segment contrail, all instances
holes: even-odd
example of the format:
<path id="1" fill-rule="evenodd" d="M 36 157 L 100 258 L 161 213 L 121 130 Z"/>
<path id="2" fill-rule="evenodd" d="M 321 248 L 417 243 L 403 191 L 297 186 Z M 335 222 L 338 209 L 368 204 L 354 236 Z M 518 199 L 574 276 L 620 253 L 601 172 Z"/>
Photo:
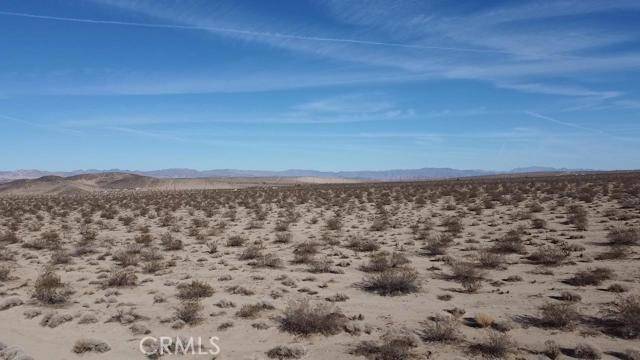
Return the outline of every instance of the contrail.
<path id="1" fill-rule="evenodd" d="M 415 49 L 481 53 L 513 54 L 511 52 L 498 50 L 451 47 L 432 46 L 385 42 L 363 40 L 344 38 L 340 38 L 309 36 L 271 32 L 263 32 L 240 29 L 217 27 L 165 24 L 159 24 L 106 20 L 81 18 L 62 17 L 13 12 L 0 11 L 0 15 L 28 18 L 91 24 L 116 25 L 135 27 L 172 29 L 185 30 L 196 30 L 262 37 L 323 42 L 344 43 L 375 46 L 391 47 Z"/>

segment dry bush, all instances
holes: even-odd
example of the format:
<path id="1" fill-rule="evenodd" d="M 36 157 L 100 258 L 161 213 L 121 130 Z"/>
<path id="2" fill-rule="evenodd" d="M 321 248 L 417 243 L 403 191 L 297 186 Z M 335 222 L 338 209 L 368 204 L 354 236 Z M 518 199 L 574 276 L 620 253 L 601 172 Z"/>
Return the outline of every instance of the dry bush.
<path id="1" fill-rule="evenodd" d="M 569 257 L 570 253 L 566 248 L 560 246 L 552 245 L 545 245 L 536 249 L 528 258 L 531 261 L 536 264 L 554 266 L 559 265 L 565 261 Z"/>
<path id="2" fill-rule="evenodd" d="M 411 351 L 419 345 L 413 335 L 405 332 L 394 332 L 390 331 L 383 335 L 380 342 L 368 341 L 364 341 L 357 345 L 351 352 L 353 354 L 363 356 L 369 359 L 378 360 L 404 360 L 413 358 Z"/>
<path id="3" fill-rule="evenodd" d="M 113 269 L 107 278 L 104 284 L 105 287 L 120 287 L 135 286 L 137 283 L 137 276 L 131 270 L 127 269 Z"/>
<path id="4" fill-rule="evenodd" d="M 239 256 L 239 260 L 253 260 L 261 256 L 262 256 L 262 252 L 264 248 L 261 244 L 251 244 L 245 248 Z"/>
<path id="5" fill-rule="evenodd" d="M 33 297 L 45 304 L 59 304 L 67 302 L 71 292 L 67 285 L 62 282 L 60 276 L 53 271 L 53 269 L 45 269 L 38 277 L 35 282 L 34 287 Z"/>
<path id="6" fill-rule="evenodd" d="M 254 261 L 249 264 L 259 268 L 279 268 L 283 267 L 283 262 L 278 256 L 274 254 L 269 253 L 260 256 Z"/>
<path id="7" fill-rule="evenodd" d="M 532 228 L 537 229 L 544 229 L 547 227 L 547 223 L 546 220 L 539 218 L 532 218 L 531 220 L 531 224 Z"/>
<path id="8" fill-rule="evenodd" d="M 358 236 L 353 236 L 348 239 L 347 243 L 347 247 L 355 251 L 362 252 L 369 252 L 376 251 L 381 247 L 372 239 L 368 239 Z"/>
<path id="9" fill-rule="evenodd" d="M 340 230 L 342 227 L 342 222 L 339 216 L 336 215 L 326 220 L 326 221 L 325 225 L 328 230 L 335 230 L 333 231 Z"/>
<path id="10" fill-rule="evenodd" d="M 421 322 L 421 328 L 417 331 L 422 340 L 426 342 L 439 342 L 450 343 L 460 341 L 463 337 L 463 336 L 459 328 L 460 326 L 459 321 L 455 318 L 451 316 L 439 316 L 426 320 L 428 321 Z"/>
<path id="11" fill-rule="evenodd" d="M 276 233 L 274 241 L 276 243 L 286 244 L 291 242 L 292 240 L 292 234 L 289 232 L 279 232 L 281 233 Z"/>
<path id="12" fill-rule="evenodd" d="M 408 267 L 402 267 L 398 268 L 391 268 L 381 272 L 372 274 L 364 279 L 362 285 L 363 289 L 385 296 L 391 296 L 400 295 L 417 292 L 419 288 L 418 279 L 418 274 L 415 269 Z"/>
<path id="13" fill-rule="evenodd" d="M 177 285 L 178 291 L 177 298 L 184 300 L 190 300 L 204 298 L 212 296 L 214 294 L 214 290 L 212 286 L 204 282 L 196 280 L 194 280 L 190 283 L 185 283 Z"/>
<path id="14" fill-rule="evenodd" d="M 245 245 L 243 244 L 249 240 L 239 235 L 233 235 L 228 238 L 226 242 L 226 246 L 231 247 L 239 247 L 243 245 Z"/>
<path id="15" fill-rule="evenodd" d="M 290 359 L 299 359 L 305 355 L 306 351 L 302 348 L 297 346 L 293 347 L 280 345 L 270 349 L 266 353 L 267 357 L 271 359 L 285 360 Z"/>
<path id="16" fill-rule="evenodd" d="M 586 209 L 581 205 L 576 204 L 568 207 L 568 222 L 573 225 L 579 230 L 583 230 L 583 231 L 588 229 L 588 214 Z"/>
<path id="17" fill-rule="evenodd" d="M 574 274 L 572 278 L 565 281 L 569 284 L 576 286 L 599 285 L 604 281 L 613 278 L 613 271 L 609 268 L 602 267 L 598 267 L 594 269 L 588 269 L 579 271 Z"/>
<path id="18" fill-rule="evenodd" d="M 560 346 L 553 340 L 547 340 L 544 344 L 544 350 L 543 348 L 542 354 L 546 355 L 549 358 L 553 360 L 559 358 L 562 353 Z"/>
<path id="19" fill-rule="evenodd" d="M 470 262 L 459 261 L 455 261 L 450 263 L 451 273 L 449 276 L 449 278 L 460 283 L 467 292 L 474 292 L 478 290 L 481 285 L 481 282 L 485 275 L 474 264 Z"/>
<path id="20" fill-rule="evenodd" d="M 306 263 L 310 263 L 313 261 L 313 257 L 319 252 L 318 248 L 319 244 L 315 242 L 307 241 L 309 242 L 304 242 L 296 244 L 293 251 L 294 257 L 293 263 L 300 264 Z"/>
<path id="21" fill-rule="evenodd" d="M 617 246 L 622 246 L 637 245 L 640 241 L 640 228 L 634 227 L 617 227 L 611 230 L 610 230 L 607 236 L 610 245 Z"/>
<path id="22" fill-rule="evenodd" d="M 441 225 L 442 226 L 446 228 L 446 231 L 454 235 L 457 235 L 461 233 L 463 229 L 463 226 L 462 221 L 459 217 L 455 216 L 447 216 L 442 220 Z"/>
<path id="23" fill-rule="evenodd" d="M 640 337 L 640 295 L 629 295 L 625 297 L 619 297 L 608 306 L 604 311 L 606 318 L 604 318 L 612 324 L 613 332 L 622 337 L 627 338 L 636 338 Z"/>
<path id="24" fill-rule="evenodd" d="M 338 309 L 321 303 L 314 305 L 311 304 L 307 298 L 289 303 L 279 320 L 281 330 L 287 332 L 298 335 L 307 336 L 313 334 L 334 335 L 342 331 L 348 320 L 346 316 Z"/>
<path id="25" fill-rule="evenodd" d="M 76 341 L 72 349 L 73 352 L 79 354 L 87 352 L 94 352 L 103 353 L 108 351 L 112 348 L 105 342 L 99 339 L 81 339 Z"/>
<path id="26" fill-rule="evenodd" d="M 10 266 L 2 264 L 4 265 L 0 265 L 0 281 L 5 281 L 9 279 L 9 276 L 12 270 Z"/>
<path id="27" fill-rule="evenodd" d="M 424 250 L 430 255 L 444 255 L 447 249 L 452 245 L 454 240 L 452 234 L 444 233 L 446 234 L 441 234 L 434 236 L 430 236 L 426 239 L 426 243 L 422 250 Z"/>
<path id="28" fill-rule="evenodd" d="M 332 273 L 336 274 L 343 273 L 342 271 L 333 267 L 333 261 L 327 257 L 322 259 L 315 259 L 310 262 L 309 266 L 308 271 L 312 273 Z"/>
<path id="29" fill-rule="evenodd" d="M 248 304 L 242 305 L 240 309 L 236 312 L 236 316 L 244 318 L 254 319 L 258 317 L 261 312 L 275 309 L 274 306 L 266 302 L 259 302 L 254 304 Z"/>
<path id="30" fill-rule="evenodd" d="M 489 329 L 487 336 L 483 342 L 472 345 L 472 349 L 481 353 L 486 357 L 495 358 L 504 358 L 510 354 L 517 352 L 517 344 L 508 334 L 495 331 Z"/>
<path id="31" fill-rule="evenodd" d="M 592 359 L 594 360 L 602 358 L 602 353 L 599 349 L 594 346 L 590 344 L 584 343 L 579 343 L 575 348 L 573 352 L 573 356 L 580 359 Z"/>
<path id="32" fill-rule="evenodd" d="M 0 243 L 3 243 L 12 244 L 20 242 L 20 240 L 17 235 L 14 231 L 6 231 L 0 234 Z"/>
<path id="33" fill-rule="evenodd" d="M 493 252 L 487 249 L 483 249 L 477 252 L 476 260 L 479 266 L 486 269 L 498 269 L 503 268 L 506 261 L 504 254 Z"/>
<path id="34" fill-rule="evenodd" d="M 571 328 L 576 322 L 579 319 L 580 315 L 574 304 L 568 303 L 546 303 L 539 308 L 540 317 L 539 319 L 540 325 L 553 328 Z"/>
<path id="35" fill-rule="evenodd" d="M 382 252 L 375 253 L 370 256 L 368 263 L 361 266 L 360 269 L 366 272 L 381 272 L 391 268 L 396 268 L 408 264 L 410 261 L 402 254 L 395 252 L 391 253 L 384 251 L 380 251 Z"/>
<path id="36" fill-rule="evenodd" d="M 175 309 L 175 317 L 180 320 L 187 324 L 192 325 L 199 323 L 202 319 L 201 312 L 203 309 L 203 307 L 199 300 L 186 300 L 181 302 Z"/>
<path id="37" fill-rule="evenodd" d="M 521 229 L 513 229 L 506 232 L 501 238 L 497 239 L 495 243 L 492 248 L 493 251 L 503 253 L 523 253 L 525 250 L 524 240 L 522 238 L 523 233 Z"/>

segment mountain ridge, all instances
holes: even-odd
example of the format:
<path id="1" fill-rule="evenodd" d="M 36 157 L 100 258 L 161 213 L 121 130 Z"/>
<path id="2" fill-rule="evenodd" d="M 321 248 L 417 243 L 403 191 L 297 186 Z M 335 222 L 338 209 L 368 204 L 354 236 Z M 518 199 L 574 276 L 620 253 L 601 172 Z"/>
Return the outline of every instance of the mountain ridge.
<path id="1" fill-rule="evenodd" d="M 234 177 L 253 178 L 281 178 L 308 177 L 388 181 L 401 180 L 441 179 L 463 177 L 524 173 L 541 172 L 577 172 L 598 171 L 590 169 L 580 169 L 558 168 L 538 166 L 515 168 L 508 171 L 499 171 L 476 169 L 463 169 L 427 167 L 416 169 L 364 170 L 342 171 L 325 171 L 302 169 L 291 169 L 275 171 L 263 170 L 218 169 L 206 170 L 198 170 L 187 168 L 171 168 L 147 171 L 112 169 L 105 170 L 95 169 L 90 169 L 67 171 L 43 171 L 35 169 L 23 169 L 12 171 L 0 171 L 0 181 L 4 182 L 22 179 L 35 179 L 47 176 L 54 176 L 67 177 L 79 175 L 111 173 L 121 173 L 138 175 L 161 179 L 200 178 L 230 178 Z"/>

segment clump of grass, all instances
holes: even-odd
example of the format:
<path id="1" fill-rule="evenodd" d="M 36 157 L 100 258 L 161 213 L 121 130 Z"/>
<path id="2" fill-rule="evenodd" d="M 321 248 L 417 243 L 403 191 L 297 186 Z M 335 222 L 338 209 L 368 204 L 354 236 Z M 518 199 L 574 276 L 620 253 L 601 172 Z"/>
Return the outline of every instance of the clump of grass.
<path id="1" fill-rule="evenodd" d="M 562 353 L 561 350 L 560 346 L 553 340 L 547 340 L 544 344 L 544 348 L 541 353 L 545 355 L 549 358 L 553 360 L 559 358 Z"/>
<path id="2" fill-rule="evenodd" d="M 502 254 L 493 252 L 486 249 L 483 249 L 478 252 L 476 259 L 480 267 L 487 269 L 498 269 L 503 268 L 506 261 L 505 256 Z"/>
<path id="3" fill-rule="evenodd" d="M 307 336 L 312 334 L 335 335 L 342 331 L 348 320 L 346 316 L 338 309 L 321 303 L 314 305 L 311 304 L 308 299 L 303 299 L 288 304 L 279 320 L 281 330 L 287 332 L 298 335 Z"/>
<path id="4" fill-rule="evenodd" d="M 259 244 L 253 244 L 246 247 L 239 256 L 239 260 L 252 260 L 262 256 L 263 246 Z"/>
<path id="5" fill-rule="evenodd" d="M 446 254 L 447 249 L 450 247 L 454 240 L 453 236 L 449 233 L 445 233 L 434 236 L 429 236 L 426 240 L 426 245 L 421 249 L 426 251 L 428 255 L 442 255 Z"/>
<path id="6" fill-rule="evenodd" d="M 519 228 L 515 229 L 512 229 L 506 232 L 501 238 L 497 239 L 495 243 L 492 248 L 493 251 L 501 253 L 523 253 L 525 250 L 524 240 L 522 238 L 523 230 Z"/>
<path id="7" fill-rule="evenodd" d="M 365 278 L 362 285 L 363 288 L 368 291 L 378 293 L 379 295 L 388 296 L 400 295 L 417 292 L 419 288 L 418 279 L 418 274 L 415 269 L 408 267 L 403 267 L 399 268 L 391 268 L 378 273 L 375 273 Z"/>
<path id="8" fill-rule="evenodd" d="M 575 204 L 568 207 L 568 222 L 576 227 L 576 229 L 584 231 L 588 229 L 588 213 L 584 206 L 577 204 Z"/>
<path id="9" fill-rule="evenodd" d="M 347 247 L 355 251 L 362 252 L 369 252 L 376 251 L 381 247 L 374 240 L 357 236 L 353 236 L 348 239 Z"/>
<path id="10" fill-rule="evenodd" d="M 76 341 L 72 349 L 73 352 L 78 354 L 88 352 L 94 352 L 103 353 L 109 351 L 111 348 L 107 343 L 99 339 L 81 339 Z"/>
<path id="11" fill-rule="evenodd" d="M 177 286 L 178 290 L 177 296 L 179 299 L 186 300 L 200 299 L 212 296 L 214 292 L 214 290 L 212 286 L 204 282 L 196 280 L 194 280 L 190 283 L 181 284 Z"/>
<path id="12" fill-rule="evenodd" d="M 480 288 L 482 279 L 483 279 L 484 275 L 473 263 L 461 261 L 455 261 L 450 263 L 451 273 L 449 276 L 449 278 L 460 283 L 466 291 L 471 293 L 476 291 Z"/>

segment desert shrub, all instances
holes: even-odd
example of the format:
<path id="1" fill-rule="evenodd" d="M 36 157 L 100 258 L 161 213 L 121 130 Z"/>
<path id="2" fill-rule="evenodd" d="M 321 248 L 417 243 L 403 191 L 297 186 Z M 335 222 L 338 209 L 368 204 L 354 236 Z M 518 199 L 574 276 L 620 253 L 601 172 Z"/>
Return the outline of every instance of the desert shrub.
<path id="1" fill-rule="evenodd" d="M 475 324 L 476 325 L 481 328 L 486 328 L 492 326 L 496 320 L 495 319 L 495 318 L 490 315 L 483 313 L 479 313 L 474 316 L 473 320 Z"/>
<path id="2" fill-rule="evenodd" d="M 610 230 L 607 236 L 610 244 L 616 246 L 622 246 L 635 245 L 640 242 L 640 228 L 634 227 L 617 227 L 611 230 Z"/>
<path id="3" fill-rule="evenodd" d="M 418 332 L 418 334 L 424 342 L 442 342 L 447 343 L 456 342 L 462 339 L 462 334 L 459 328 L 460 326 L 459 321 L 455 318 L 451 316 L 443 317 L 445 316 L 438 316 L 427 320 L 428 321 L 421 322 L 421 326 Z"/>
<path id="4" fill-rule="evenodd" d="M 326 221 L 325 225 L 328 230 L 340 230 L 342 227 L 342 222 L 340 218 L 336 215 L 326 220 Z"/>
<path id="5" fill-rule="evenodd" d="M 138 264 L 139 260 L 137 252 L 133 252 L 126 249 L 124 250 L 119 250 L 112 256 L 113 260 L 123 267 L 134 266 Z"/>
<path id="6" fill-rule="evenodd" d="M 376 240 L 368 239 L 358 236 L 353 236 L 348 239 L 347 247 L 353 250 L 361 252 L 366 252 L 377 251 L 380 246 L 374 241 Z"/>
<path id="7" fill-rule="evenodd" d="M 183 247 L 183 243 L 180 239 L 174 238 L 172 234 L 168 232 L 161 236 L 161 244 L 163 245 L 164 249 L 170 251 L 177 250 L 181 250 Z"/>
<path id="8" fill-rule="evenodd" d="M 544 326 L 554 328 L 569 328 L 573 326 L 580 316 L 580 315 L 575 306 L 570 303 L 546 303 L 539 308 L 540 317 L 539 320 L 541 325 Z"/>
<path id="9" fill-rule="evenodd" d="M 270 254 L 265 254 L 258 257 L 254 262 L 250 263 L 250 265 L 260 268 L 280 268 L 283 266 L 283 262 L 277 255 L 269 253 Z"/>
<path id="10" fill-rule="evenodd" d="M 520 253 L 524 252 L 525 248 L 524 242 L 522 238 L 522 229 L 513 229 L 506 232 L 501 238 L 497 239 L 495 243 L 492 248 L 493 251 L 503 253 Z"/>
<path id="11" fill-rule="evenodd" d="M 384 296 L 392 296 L 406 294 L 415 292 L 419 290 L 418 279 L 418 274 L 415 269 L 407 267 L 403 267 L 401 268 L 391 268 L 381 272 L 372 274 L 364 279 L 362 286 L 365 290 L 377 293 Z"/>
<path id="12" fill-rule="evenodd" d="M 289 222 L 285 220 L 278 220 L 275 225 L 274 230 L 277 232 L 283 232 L 288 231 L 289 227 Z"/>
<path id="13" fill-rule="evenodd" d="M 14 231 L 6 231 L 2 233 L 0 233 L 0 242 L 11 244 L 16 243 L 18 243 L 20 240 L 17 235 Z"/>
<path id="14" fill-rule="evenodd" d="M 239 235 L 233 235 L 228 238 L 226 242 L 226 246 L 231 247 L 239 247 L 243 245 L 245 245 L 243 244 L 249 240 Z"/>
<path id="15" fill-rule="evenodd" d="M 576 286 L 599 285 L 604 281 L 613 278 L 613 271 L 609 268 L 602 267 L 598 267 L 594 269 L 588 269 L 579 271 L 574 274 L 572 278 L 568 279 L 566 282 L 572 285 Z"/>
<path id="16" fill-rule="evenodd" d="M 573 302 L 580 302 L 582 299 L 581 295 L 574 292 L 568 291 L 562 291 L 557 298 L 562 301 Z"/>
<path id="17" fill-rule="evenodd" d="M 445 227 L 446 231 L 454 235 L 458 235 L 462 232 L 463 228 L 462 220 L 458 217 L 454 216 L 447 216 L 442 220 L 441 225 Z"/>
<path id="18" fill-rule="evenodd" d="M 547 227 L 547 223 L 546 220 L 539 218 L 532 218 L 531 221 L 531 226 L 535 229 L 543 229 Z"/>
<path id="19" fill-rule="evenodd" d="M 194 280 L 190 283 L 185 283 L 177 285 L 178 291 L 177 298 L 184 300 L 188 300 L 204 298 L 212 296 L 214 292 L 214 290 L 212 286 L 204 282 L 196 280 Z"/>
<path id="20" fill-rule="evenodd" d="M 184 321 L 184 323 L 192 325 L 196 324 L 202 320 L 201 312 L 203 309 L 203 307 L 199 300 L 194 299 L 190 300 L 181 301 L 175 309 L 175 317 L 180 320 Z"/>
<path id="21" fill-rule="evenodd" d="M 71 256 L 68 251 L 62 250 L 56 250 L 58 251 L 54 251 L 51 255 L 51 264 L 55 265 L 60 264 L 67 264 L 71 262 Z"/>
<path id="22" fill-rule="evenodd" d="M 484 276 L 484 275 L 474 264 L 470 262 L 459 261 L 455 261 L 450 263 L 451 273 L 449 276 L 449 278 L 460 283 L 468 292 L 473 292 L 478 289 Z"/>
<path id="23" fill-rule="evenodd" d="M 401 254 L 396 252 L 390 253 L 383 251 L 376 253 L 372 254 L 367 264 L 364 264 L 360 269 L 366 272 L 381 272 L 391 268 L 396 268 L 409 263 L 410 262 L 405 256 Z"/>
<path id="24" fill-rule="evenodd" d="M 313 334 L 334 335 L 342 331 L 348 320 L 346 316 L 337 308 L 320 303 L 315 305 L 311 304 L 308 299 L 303 299 L 288 304 L 279 320 L 281 330 L 287 332 L 298 335 L 307 336 Z"/>
<path id="25" fill-rule="evenodd" d="M 594 346 L 590 344 L 584 343 L 579 343 L 575 348 L 573 353 L 574 357 L 581 359 L 602 359 L 602 354 L 600 350 Z"/>
<path id="26" fill-rule="evenodd" d="M 293 251 L 294 255 L 294 259 L 293 262 L 298 264 L 305 263 L 311 263 L 315 254 L 319 252 L 318 248 L 319 244 L 315 242 L 304 242 L 296 244 Z"/>
<path id="27" fill-rule="evenodd" d="M 239 256 L 239 260 L 252 260 L 262 256 L 263 246 L 259 244 L 253 244 L 246 247 Z"/>
<path id="28" fill-rule="evenodd" d="M 392 332 L 390 331 L 383 335 L 380 342 L 364 341 L 357 345 L 351 352 L 356 355 L 364 356 L 369 359 L 378 360 L 403 360 L 412 358 L 411 350 L 418 346 L 417 342 L 414 336 L 410 334 L 402 332 Z"/>
<path id="29" fill-rule="evenodd" d="M 71 293 L 70 289 L 62 282 L 60 276 L 53 271 L 53 269 L 45 269 L 38 277 L 35 282 L 34 287 L 33 297 L 45 304 L 58 304 L 65 303 Z"/>
<path id="30" fill-rule="evenodd" d="M 581 205 L 572 205 L 568 207 L 568 222 L 573 225 L 579 230 L 587 230 L 588 226 L 588 214 L 586 209 Z"/>
<path id="31" fill-rule="evenodd" d="M 276 243 L 280 243 L 284 244 L 289 243 L 292 241 L 292 234 L 289 232 L 278 232 L 280 233 L 276 233 L 274 242 Z"/>
<path id="32" fill-rule="evenodd" d="M 617 293 L 623 293 L 627 291 L 628 291 L 628 287 L 625 286 L 625 285 L 617 283 L 613 283 L 615 284 L 612 284 L 606 288 L 606 291 Z"/>
<path id="33" fill-rule="evenodd" d="M 244 318 L 254 319 L 258 317 L 261 312 L 268 310 L 272 310 L 276 307 L 268 303 L 264 302 L 259 302 L 254 304 L 248 304 L 242 305 L 240 309 L 236 312 L 236 316 Z"/>
<path id="34" fill-rule="evenodd" d="M 78 354 L 88 352 L 94 352 L 103 353 L 108 351 L 112 348 L 105 342 L 101 340 L 97 339 L 81 339 L 76 341 L 72 349 L 73 352 Z"/>
<path id="35" fill-rule="evenodd" d="M 10 274 L 12 269 L 7 265 L 0 265 L 0 281 L 4 281 L 8 280 Z"/>
<path id="36" fill-rule="evenodd" d="M 111 272 L 104 283 L 105 287 L 120 287 L 135 286 L 137 282 L 137 276 L 131 271 L 127 269 L 115 269 L 111 271 Z"/>
<path id="37" fill-rule="evenodd" d="M 612 325 L 613 332 L 625 338 L 636 338 L 640 337 L 640 295 L 627 295 L 629 296 L 616 298 L 604 311 L 606 318 Z"/>
<path id="38" fill-rule="evenodd" d="M 477 253 L 476 259 L 480 267 L 488 269 L 495 269 L 502 268 L 506 261 L 505 256 L 502 254 L 493 252 L 486 249 L 482 249 Z"/>
<path id="39" fill-rule="evenodd" d="M 153 238 L 151 234 L 147 233 L 142 233 L 144 234 L 139 234 L 135 236 L 134 241 L 139 244 L 143 244 L 147 245 L 151 243 L 153 240 Z"/>
<path id="40" fill-rule="evenodd" d="M 562 353 L 560 346 L 553 340 L 547 340 L 544 344 L 544 348 L 542 352 L 545 355 L 549 358 L 553 360 L 559 358 Z"/>
<path id="41" fill-rule="evenodd" d="M 308 271 L 312 273 L 341 273 L 342 271 L 334 268 L 332 259 L 327 258 L 321 259 L 315 259 L 309 263 Z"/>
<path id="42" fill-rule="evenodd" d="M 445 254 L 448 247 L 452 245 L 454 239 L 451 234 L 445 233 L 446 234 L 441 234 L 434 236 L 429 236 L 426 240 L 426 244 L 422 249 L 427 251 L 428 255 L 441 255 Z"/>
<path id="43" fill-rule="evenodd" d="M 292 347 L 279 345 L 271 349 L 266 352 L 267 357 L 271 359 L 285 360 L 290 359 L 299 359 L 306 354 L 304 349 L 300 347 Z"/>
<path id="44" fill-rule="evenodd" d="M 536 264 L 547 265 L 558 265 L 562 263 L 571 253 L 565 248 L 559 246 L 551 245 L 545 245 L 536 249 L 528 258 L 531 261 Z"/>
<path id="45" fill-rule="evenodd" d="M 475 344 L 471 347 L 475 350 L 480 352 L 488 357 L 495 358 L 504 358 L 510 354 L 516 352 L 517 348 L 517 344 L 508 334 L 495 331 L 489 330 L 487 336 L 483 342 Z"/>

